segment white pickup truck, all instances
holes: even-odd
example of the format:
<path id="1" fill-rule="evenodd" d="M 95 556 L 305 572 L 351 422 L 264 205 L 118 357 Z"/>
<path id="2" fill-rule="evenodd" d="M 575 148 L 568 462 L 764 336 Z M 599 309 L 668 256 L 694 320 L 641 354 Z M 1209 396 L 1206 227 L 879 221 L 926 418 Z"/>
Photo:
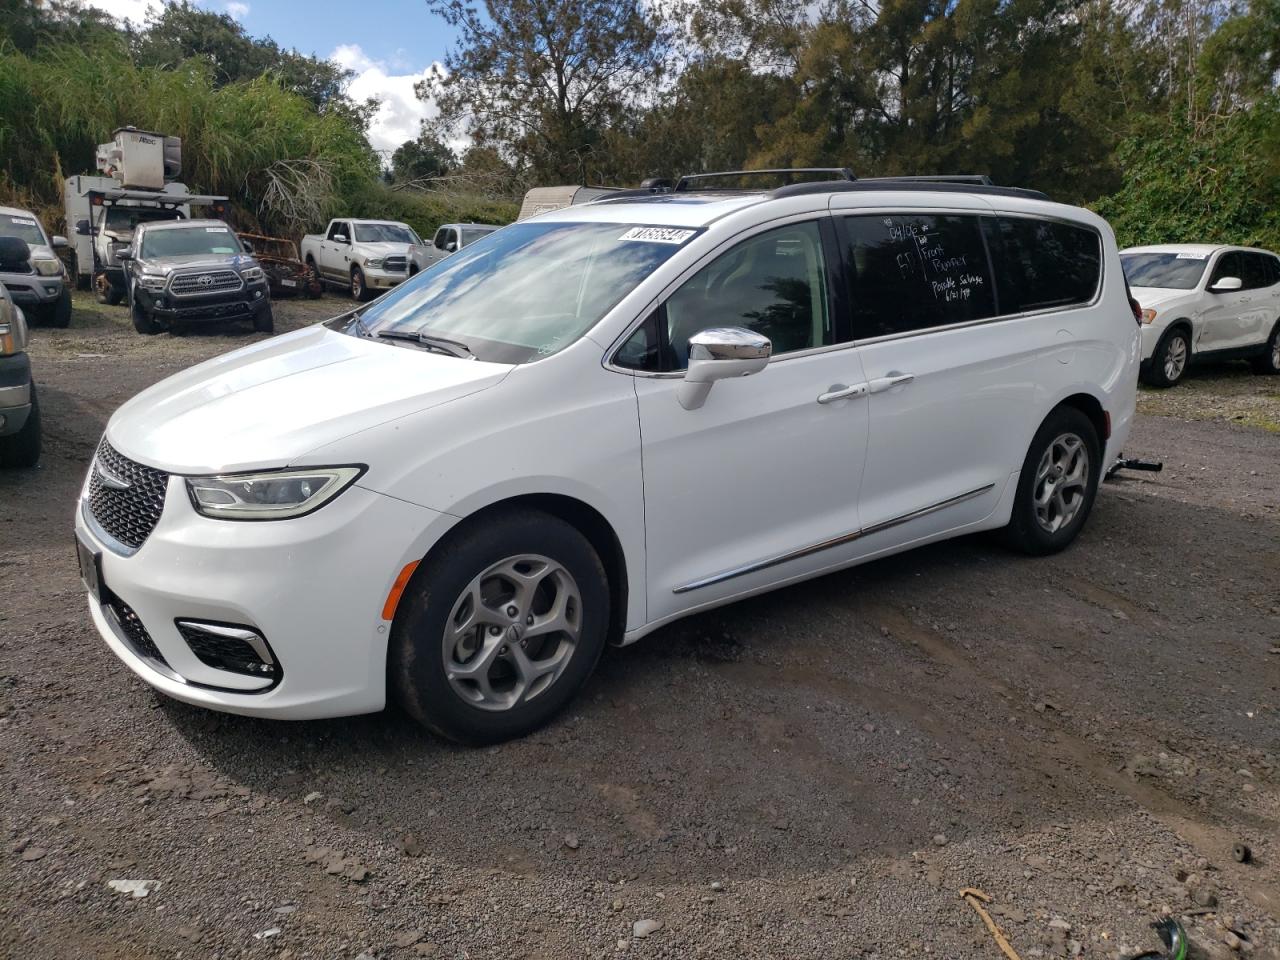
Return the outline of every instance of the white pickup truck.
<path id="1" fill-rule="evenodd" d="M 430 245 L 416 245 L 410 249 L 409 275 L 414 275 L 453 253 L 500 228 L 498 225 L 470 223 L 452 223 L 439 226 Z"/>
<path id="2" fill-rule="evenodd" d="M 300 252 L 303 260 L 324 283 L 349 289 L 354 300 L 365 301 L 407 279 L 410 247 L 423 244 L 414 230 L 404 222 L 343 218 L 331 220 L 323 234 L 310 234 L 303 237 Z"/>

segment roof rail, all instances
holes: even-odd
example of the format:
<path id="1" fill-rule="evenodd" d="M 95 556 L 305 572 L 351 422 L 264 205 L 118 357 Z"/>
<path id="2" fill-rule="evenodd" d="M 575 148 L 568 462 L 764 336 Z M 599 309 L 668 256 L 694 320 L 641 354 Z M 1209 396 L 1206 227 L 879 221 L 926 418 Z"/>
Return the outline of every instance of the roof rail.
<path id="1" fill-rule="evenodd" d="M 693 188 L 692 182 L 709 179 L 748 176 L 770 176 L 800 174 L 828 174 L 828 180 L 852 182 L 858 180 L 849 168 L 815 167 L 813 168 L 779 168 L 752 170 L 744 170 L 685 175 L 680 178 L 672 189 L 673 192 L 685 192 Z M 738 188 L 715 188 L 708 189 L 740 189 Z"/>
<path id="2" fill-rule="evenodd" d="M 886 191 L 907 192 L 963 193 L 980 195 L 1012 197 L 1045 201 L 1052 200 L 1048 195 L 1040 191 L 1026 188 L 1008 187 L 963 181 L 959 182 L 949 179 L 882 178 L 844 182 L 815 182 L 791 184 L 771 191 L 770 196 L 774 198 L 801 195 L 844 192 L 882 192 Z"/>
<path id="3" fill-rule="evenodd" d="M 943 174 L 936 175 L 893 176 L 870 178 L 859 178 L 860 182 L 916 182 L 939 183 L 958 183 L 982 186 L 995 186 L 989 175 L 982 174 Z"/>

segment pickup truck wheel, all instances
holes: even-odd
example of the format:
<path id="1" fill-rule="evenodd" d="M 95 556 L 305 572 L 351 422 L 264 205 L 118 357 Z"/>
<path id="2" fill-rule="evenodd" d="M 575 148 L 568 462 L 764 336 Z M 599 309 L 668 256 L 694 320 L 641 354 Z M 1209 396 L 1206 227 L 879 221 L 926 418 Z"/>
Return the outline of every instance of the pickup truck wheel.
<path id="1" fill-rule="evenodd" d="M 351 271 L 351 295 L 353 299 L 359 302 L 364 302 L 370 299 L 369 293 L 364 275 L 359 267 L 353 267 Z"/>
<path id="2" fill-rule="evenodd" d="M 610 596 L 606 572 L 588 540 L 566 521 L 533 509 L 503 511 L 466 527 L 465 535 L 453 535 L 418 566 L 406 589 L 393 622 L 388 660 L 389 684 L 406 710 L 419 722 L 447 738 L 470 744 L 488 744 L 525 735 L 546 723 L 571 700 L 593 671 L 604 647 L 609 621 Z"/>
<path id="3" fill-rule="evenodd" d="M 35 384 L 33 380 L 30 385 L 31 409 L 26 421 L 18 433 L 0 438 L 0 467 L 15 468 L 28 468 L 36 466 L 40 458 L 42 435 L 40 414 Z"/>
<path id="4" fill-rule="evenodd" d="M 1013 548 L 1032 555 L 1045 555 L 1061 551 L 1075 539 L 1089 515 L 1098 489 L 1102 453 L 1098 436 L 1091 420 L 1081 410 L 1068 406 L 1060 406 L 1049 414 L 1035 435 L 1022 465 L 1009 525 L 1002 531 L 1006 540 Z"/>
<path id="5" fill-rule="evenodd" d="M 254 315 L 253 324 L 255 332 L 272 333 L 274 330 L 274 322 L 271 304 L 267 303 L 264 308 Z"/>
<path id="6" fill-rule="evenodd" d="M 68 285 L 64 285 L 57 302 L 50 308 L 48 316 L 49 323 L 56 328 L 65 328 L 70 327 L 72 311 L 71 291 Z"/>
<path id="7" fill-rule="evenodd" d="M 1273 329 L 1263 352 L 1252 359 L 1252 366 L 1256 373 L 1267 375 L 1280 375 L 1280 322 Z"/>
<path id="8" fill-rule="evenodd" d="M 115 306 L 120 304 L 124 298 L 124 291 L 112 284 L 104 274 L 99 274 L 94 281 L 95 288 L 97 292 L 97 299 L 99 303 Z"/>
<path id="9" fill-rule="evenodd" d="M 131 294 L 129 300 L 130 314 L 134 328 L 139 333 L 145 335 L 154 335 L 160 333 L 162 328 L 138 302 Z"/>

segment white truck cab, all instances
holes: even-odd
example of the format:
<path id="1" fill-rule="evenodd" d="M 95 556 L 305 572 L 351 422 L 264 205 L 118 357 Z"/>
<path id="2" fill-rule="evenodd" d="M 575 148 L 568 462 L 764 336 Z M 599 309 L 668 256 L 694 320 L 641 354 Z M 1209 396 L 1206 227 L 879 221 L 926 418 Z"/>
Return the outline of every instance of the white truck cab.
<path id="1" fill-rule="evenodd" d="M 409 259 L 411 247 L 422 244 L 421 239 L 411 227 L 402 222 L 348 218 L 339 218 L 330 221 L 324 233 L 304 235 L 299 251 L 304 261 L 323 282 L 348 289 L 354 299 L 362 302 L 404 281 L 409 276 Z"/>

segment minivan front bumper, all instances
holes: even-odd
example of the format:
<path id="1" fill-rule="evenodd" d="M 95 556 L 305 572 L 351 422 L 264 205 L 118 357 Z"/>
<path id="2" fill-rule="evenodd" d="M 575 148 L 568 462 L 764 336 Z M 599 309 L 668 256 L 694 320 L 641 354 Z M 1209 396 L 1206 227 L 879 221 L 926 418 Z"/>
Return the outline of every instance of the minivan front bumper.
<path id="1" fill-rule="evenodd" d="M 385 664 L 390 622 L 382 618 L 383 606 L 399 572 L 455 522 L 455 518 L 354 486 L 312 514 L 285 520 L 250 522 L 207 519 L 194 511 L 182 477 L 170 475 L 160 518 L 140 547 L 129 556 L 94 520 L 87 498 L 88 483 L 76 509 L 76 538 L 98 559 L 99 597 L 88 596 L 91 620 L 110 649 L 141 679 L 168 696 L 191 704 L 238 714 L 287 719 L 309 719 L 374 712 L 386 705 Z M 261 637 L 277 672 L 273 677 L 255 677 L 212 666 L 193 649 L 189 624 L 194 621 Z"/>

